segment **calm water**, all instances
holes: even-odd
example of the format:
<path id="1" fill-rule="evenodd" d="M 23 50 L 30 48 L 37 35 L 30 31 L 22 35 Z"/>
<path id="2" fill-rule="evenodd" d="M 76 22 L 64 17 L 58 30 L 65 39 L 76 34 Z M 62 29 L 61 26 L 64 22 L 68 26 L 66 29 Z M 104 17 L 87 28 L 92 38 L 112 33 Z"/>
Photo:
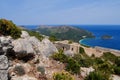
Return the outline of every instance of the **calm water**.
<path id="1" fill-rule="evenodd" d="M 99 25 L 95 25 L 93 26 L 79 26 L 81 27 L 92 32 L 96 37 L 97 38 L 91 39 L 86 39 L 79 41 L 83 44 L 84 44 L 94 47 L 95 46 L 99 46 L 109 48 L 116 49 L 120 50 L 120 25 L 103 25 L 99 26 L 101 25 L 97 26 Z M 103 35 L 109 35 L 113 37 L 112 39 L 101 39 L 102 34 Z"/>
<path id="2" fill-rule="evenodd" d="M 85 39 L 80 42 L 83 44 L 84 44 L 94 47 L 95 46 L 99 46 L 109 48 L 116 49 L 120 50 L 120 25 L 73 25 L 71 26 L 78 27 L 79 27 L 87 30 L 93 33 L 96 37 L 97 38 L 91 39 Z M 103 39 L 105 40 L 101 39 L 102 34 L 103 35 L 110 35 L 114 38 L 110 39 L 105 39 L 107 40 Z M 34 29 L 38 27 L 37 25 L 29 25 L 25 26 L 27 29 Z"/>

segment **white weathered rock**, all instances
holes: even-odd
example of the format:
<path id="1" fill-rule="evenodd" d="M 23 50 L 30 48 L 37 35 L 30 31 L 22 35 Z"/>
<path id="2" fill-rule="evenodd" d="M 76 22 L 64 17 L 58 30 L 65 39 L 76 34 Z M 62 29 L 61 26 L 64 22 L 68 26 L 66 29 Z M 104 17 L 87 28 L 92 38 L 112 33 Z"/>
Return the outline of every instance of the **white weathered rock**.
<path id="1" fill-rule="evenodd" d="M 8 58 L 6 56 L 2 55 L 0 57 L 0 80 L 8 80 L 8 70 L 7 72 L 8 66 Z"/>
<path id="2" fill-rule="evenodd" d="M 89 73 L 94 71 L 95 70 L 91 67 L 87 68 L 85 67 L 81 67 L 81 76 L 85 78 L 88 74 L 89 76 Z"/>
<path id="3" fill-rule="evenodd" d="M 111 78 L 113 78 L 109 80 L 120 80 L 120 76 L 116 75 L 112 75 Z"/>
<path id="4" fill-rule="evenodd" d="M 4 70 L 8 69 L 8 58 L 6 56 L 2 55 L 0 57 L 0 70 Z"/>
<path id="5" fill-rule="evenodd" d="M 22 31 L 21 38 L 26 38 L 31 36 L 27 33 L 29 32 L 23 31 Z"/>
<path id="6" fill-rule="evenodd" d="M 52 54 L 56 52 L 58 52 L 58 51 L 54 44 L 47 39 L 45 39 L 47 38 L 43 39 L 41 43 L 41 47 L 39 48 L 42 54 L 46 56 L 47 57 L 48 57 Z"/>
<path id="7" fill-rule="evenodd" d="M 23 76 L 18 76 L 12 77 L 12 79 L 10 80 L 39 80 L 34 77 L 28 76 L 29 75 L 25 75 Z"/>
<path id="8" fill-rule="evenodd" d="M 33 37 L 31 37 L 27 40 L 33 45 L 35 51 L 37 52 L 35 53 L 41 54 L 48 57 L 49 56 L 54 53 L 57 52 L 58 52 L 58 51 L 54 44 L 47 39 L 46 38 L 44 39 L 40 42 L 37 38 Z"/>
<path id="9" fill-rule="evenodd" d="M 70 50 L 66 50 L 68 51 L 64 51 L 64 54 L 67 56 L 72 56 L 70 57 L 74 56 L 74 52 Z"/>
<path id="10" fill-rule="evenodd" d="M 8 43 L 13 39 L 9 36 L 5 37 L 6 36 L 1 36 L 0 38 L 0 42 L 3 43 L 8 42 Z"/>
<path id="11" fill-rule="evenodd" d="M 0 80 L 8 80 L 8 74 L 7 70 L 0 70 Z"/>
<path id="12" fill-rule="evenodd" d="M 34 54 L 34 50 L 31 43 L 28 43 L 30 42 L 26 39 L 16 39 L 18 40 L 14 40 L 12 43 L 13 47 L 14 46 L 13 50 L 14 50 L 18 58 L 19 57 L 23 57 L 29 54 Z"/>

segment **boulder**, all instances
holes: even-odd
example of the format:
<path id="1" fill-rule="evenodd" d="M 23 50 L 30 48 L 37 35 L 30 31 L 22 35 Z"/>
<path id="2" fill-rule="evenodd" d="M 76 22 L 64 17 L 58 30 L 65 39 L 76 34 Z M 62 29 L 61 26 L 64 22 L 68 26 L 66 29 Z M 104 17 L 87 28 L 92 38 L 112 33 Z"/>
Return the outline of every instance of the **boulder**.
<path id="1" fill-rule="evenodd" d="M 68 51 L 64 51 L 64 53 L 66 56 L 73 57 L 74 56 L 74 52 L 70 50 L 66 50 Z"/>
<path id="2" fill-rule="evenodd" d="M 94 72 L 92 71 L 96 70 L 91 67 L 87 68 L 85 67 L 81 67 L 81 75 L 84 79 L 88 74 L 89 76 L 90 72 Z"/>
<path id="3" fill-rule="evenodd" d="M 34 50 L 31 43 L 26 39 L 16 39 L 18 40 L 14 40 L 12 43 L 12 45 L 15 47 L 13 49 L 16 54 L 17 57 L 21 58 L 26 56 L 30 54 L 34 54 Z"/>
<path id="4" fill-rule="evenodd" d="M 33 45 L 35 51 L 36 51 L 37 54 L 40 54 L 47 57 L 56 52 L 58 52 L 58 51 L 54 44 L 47 39 L 48 38 L 43 39 L 41 42 L 35 37 L 31 37 L 27 40 Z"/>
<path id="5" fill-rule="evenodd" d="M 47 38 L 43 39 L 39 48 L 41 52 L 44 56 L 48 57 L 56 52 L 58 52 L 58 51 L 54 44 L 47 39 L 45 39 Z"/>
<path id="6" fill-rule="evenodd" d="M 27 33 L 29 32 L 23 31 L 22 31 L 21 38 L 26 38 L 31 36 Z"/>

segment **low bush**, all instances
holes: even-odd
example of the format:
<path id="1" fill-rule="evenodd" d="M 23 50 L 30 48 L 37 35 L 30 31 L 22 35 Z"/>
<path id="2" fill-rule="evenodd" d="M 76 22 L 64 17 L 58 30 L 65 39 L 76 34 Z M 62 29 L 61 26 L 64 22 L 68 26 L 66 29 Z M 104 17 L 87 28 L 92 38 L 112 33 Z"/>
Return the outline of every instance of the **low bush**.
<path id="1" fill-rule="evenodd" d="M 0 19 L 0 34 L 4 35 L 5 36 L 10 36 L 15 39 L 19 38 L 21 34 L 21 29 L 20 29 L 11 21 L 4 19 Z"/>
<path id="2" fill-rule="evenodd" d="M 23 67 L 21 66 L 15 66 L 14 71 L 17 75 L 21 76 L 25 74 L 25 71 Z"/>
<path id="3" fill-rule="evenodd" d="M 120 57 L 117 57 L 115 61 L 115 64 L 120 67 Z"/>
<path id="4" fill-rule="evenodd" d="M 79 74 L 80 72 L 80 64 L 75 60 L 71 58 L 69 58 L 67 62 L 66 70 L 73 74 Z"/>
<path id="5" fill-rule="evenodd" d="M 79 47 L 79 53 L 85 53 L 84 48 L 83 47 Z"/>
<path id="6" fill-rule="evenodd" d="M 105 52 L 102 57 L 104 59 L 108 61 L 112 61 L 110 62 L 115 63 L 115 61 L 117 57 L 113 54 L 110 52 Z"/>
<path id="7" fill-rule="evenodd" d="M 55 53 L 51 56 L 53 59 L 64 63 L 67 62 L 68 58 L 63 52 L 62 50 L 58 50 L 60 51 L 57 53 Z"/>
<path id="8" fill-rule="evenodd" d="M 37 71 L 41 72 L 42 75 L 46 74 L 45 73 L 45 68 L 42 66 L 38 66 L 37 69 Z"/>
<path id="9" fill-rule="evenodd" d="M 60 73 L 55 73 L 53 76 L 53 80 L 74 80 L 73 76 L 71 74 L 67 72 L 58 72 Z"/>
<path id="10" fill-rule="evenodd" d="M 115 66 L 114 69 L 114 73 L 118 75 L 120 75 L 120 67 Z"/>
<path id="11" fill-rule="evenodd" d="M 30 36 L 34 36 L 41 41 L 42 41 L 44 37 L 39 33 L 40 32 L 26 30 L 29 34 Z"/>
<path id="12" fill-rule="evenodd" d="M 84 79 L 87 80 L 107 80 L 109 79 L 105 79 L 103 75 L 99 72 L 92 72 Z"/>

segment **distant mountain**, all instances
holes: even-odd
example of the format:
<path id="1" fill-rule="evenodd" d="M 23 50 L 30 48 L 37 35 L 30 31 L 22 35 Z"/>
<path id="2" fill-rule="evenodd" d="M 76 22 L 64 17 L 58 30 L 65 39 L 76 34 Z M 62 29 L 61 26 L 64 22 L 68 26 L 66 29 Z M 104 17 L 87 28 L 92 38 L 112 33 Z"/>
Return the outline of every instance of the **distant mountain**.
<path id="1" fill-rule="evenodd" d="M 77 42 L 81 39 L 85 38 L 89 38 L 94 37 L 92 33 L 86 30 L 79 28 L 71 26 L 40 26 L 36 29 L 33 30 L 38 31 L 42 34 L 49 36 L 54 36 L 59 40 L 72 40 L 76 42 Z"/>

